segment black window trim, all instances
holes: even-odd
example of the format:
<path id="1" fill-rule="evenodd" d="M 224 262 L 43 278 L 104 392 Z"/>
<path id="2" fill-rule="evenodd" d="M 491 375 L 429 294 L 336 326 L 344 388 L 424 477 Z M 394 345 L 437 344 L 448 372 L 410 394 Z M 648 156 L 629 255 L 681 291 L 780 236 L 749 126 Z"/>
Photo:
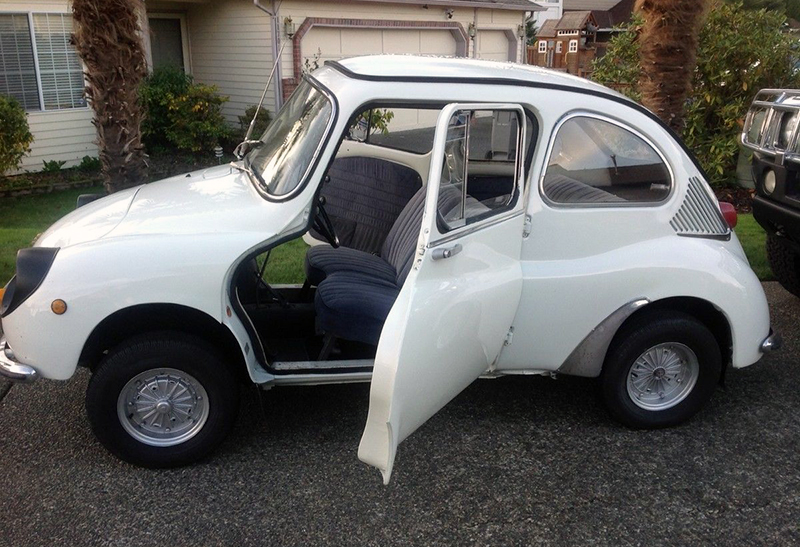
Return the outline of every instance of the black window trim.
<path id="1" fill-rule="evenodd" d="M 538 188 L 540 196 L 544 204 L 554 209 L 598 209 L 621 208 L 654 208 L 663 206 L 669 202 L 676 192 L 676 182 L 673 168 L 663 151 L 658 147 L 654 141 L 638 130 L 619 120 L 590 110 L 580 109 L 567 112 L 557 121 L 550 135 L 541 172 L 539 177 Z M 656 201 L 634 202 L 609 202 L 565 203 L 554 201 L 547 196 L 544 187 L 544 183 L 557 135 L 565 123 L 576 118 L 585 118 L 594 119 L 608 123 L 627 131 L 640 139 L 658 154 L 668 171 L 670 179 L 670 188 L 668 194 L 660 200 Z"/>

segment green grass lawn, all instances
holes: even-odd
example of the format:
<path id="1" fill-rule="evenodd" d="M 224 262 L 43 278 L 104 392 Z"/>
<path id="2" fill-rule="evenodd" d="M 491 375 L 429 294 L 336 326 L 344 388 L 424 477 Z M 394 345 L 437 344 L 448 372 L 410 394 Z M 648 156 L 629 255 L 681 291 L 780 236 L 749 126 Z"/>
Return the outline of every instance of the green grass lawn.
<path id="1" fill-rule="evenodd" d="M 13 275 L 16 252 L 19 248 L 29 247 L 34 238 L 62 216 L 74 209 L 77 196 L 81 194 L 98 192 L 103 189 L 99 187 L 70 190 L 46 194 L 3 199 L 0 203 L 0 286 Z M 271 255 L 265 278 L 271 283 L 303 283 L 303 261 L 307 245 L 301 240 L 294 240 L 277 248 Z M 752 267 L 761 280 L 773 280 L 774 278 L 767 263 L 765 248 L 765 234 L 755 221 L 751 215 L 740 215 L 736 231 Z"/>

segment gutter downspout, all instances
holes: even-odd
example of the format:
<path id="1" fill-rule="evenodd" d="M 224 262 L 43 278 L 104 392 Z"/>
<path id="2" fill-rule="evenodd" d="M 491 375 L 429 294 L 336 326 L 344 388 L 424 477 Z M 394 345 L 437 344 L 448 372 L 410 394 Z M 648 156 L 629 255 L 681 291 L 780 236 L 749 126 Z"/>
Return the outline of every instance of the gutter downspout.
<path id="1" fill-rule="evenodd" d="M 271 24 L 271 47 L 273 58 L 273 63 L 277 63 L 275 71 L 274 98 L 275 96 L 275 112 L 273 112 L 273 117 L 283 104 L 282 87 L 282 60 L 276 59 L 280 52 L 280 29 L 278 9 L 275 0 L 271 1 L 272 7 L 268 8 L 262 5 L 259 0 L 253 0 L 254 6 L 266 13 L 270 16 Z"/>

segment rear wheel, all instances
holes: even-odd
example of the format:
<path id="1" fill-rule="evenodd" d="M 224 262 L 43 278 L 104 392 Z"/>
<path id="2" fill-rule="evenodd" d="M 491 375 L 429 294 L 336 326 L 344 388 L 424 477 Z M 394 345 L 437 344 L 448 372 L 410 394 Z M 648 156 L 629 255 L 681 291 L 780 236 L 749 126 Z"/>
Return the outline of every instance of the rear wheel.
<path id="1" fill-rule="evenodd" d="M 86 402 L 89 419 L 95 435 L 110 451 L 125 461 L 147 467 L 168 467 L 189 464 L 206 456 L 225 438 L 232 427 L 238 410 L 239 386 L 232 372 L 211 346 L 199 339 L 179 333 L 163 332 L 135 337 L 115 348 L 101 362 L 89 383 Z"/>
<path id="2" fill-rule="evenodd" d="M 641 316 L 623 327 L 610 347 L 601 377 L 601 384 L 603 399 L 611 414 L 624 425 L 636 428 L 659 428 L 678 424 L 691 418 L 711 397 L 721 374 L 721 355 L 717 341 L 707 327 L 688 314 L 661 310 Z"/>
<path id="3" fill-rule="evenodd" d="M 776 236 L 768 236 L 766 246 L 768 259 L 771 269 L 782 286 L 788 291 L 796 296 L 800 297 L 800 254 L 794 251 L 784 244 Z"/>

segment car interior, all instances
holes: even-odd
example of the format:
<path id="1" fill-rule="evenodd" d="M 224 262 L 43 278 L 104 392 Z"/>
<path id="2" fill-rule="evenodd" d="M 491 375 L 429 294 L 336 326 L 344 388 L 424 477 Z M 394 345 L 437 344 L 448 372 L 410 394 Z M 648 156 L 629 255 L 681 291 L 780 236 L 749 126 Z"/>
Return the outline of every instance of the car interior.
<path id="1" fill-rule="evenodd" d="M 436 120 L 443 105 L 424 108 L 377 105 L 353 120 L 324 176 L 313 226 L 303 238 L 283 244 L 307 246 L 303 265 L 305 277 L 304 285 L 276 283 L 274 260 L 281 252 L 281 245 L 268 251 L 240 270 L 235 288 L 239 301 L 261 346 L 269 368 L 276 373 L 360 371 L 371 369 L 382 327 L 411 269 L 423 216 Z M 519 134 L 517 116 L 511 112 L 471 111 L 454 116 L 448 130 L 438 204 L 441 226 L 453 228 L 478 219 L 509 204 L 515 193 L 515 168 Z"/>

